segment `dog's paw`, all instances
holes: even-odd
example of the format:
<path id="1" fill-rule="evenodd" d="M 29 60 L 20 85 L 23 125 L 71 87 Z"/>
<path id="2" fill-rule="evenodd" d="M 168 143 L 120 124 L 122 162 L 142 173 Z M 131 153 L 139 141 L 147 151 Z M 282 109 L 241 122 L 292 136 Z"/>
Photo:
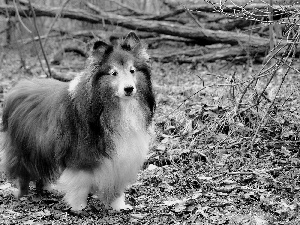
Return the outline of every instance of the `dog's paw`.
<path id="1" fill-rule="evenodd" d="M 120 210 L 124 210 L 126 211 L 129 210 L 127 211 L 133 210 L 133 207 L 132 206 L 128 204 L 124 204 L 119 210 L 120 212 Z"/>
<path id="2" fill-rule="evenodd" d="M 22 190 L 15 188 L 17 189 L 13 189 L 13 193 L 12 191 L 14 197 L 17 199 L 21 199 L 25 197 L 24 196 L 28 195 L 28 190 Z"/>
<path id="3" fill-rule="evenodd" d="M 115 205 L 111 204 L 111 206 L 114 210 L 119 211 L 123 210 L 128 211 L 133 209 L 133 207 L 131 205 L 127 204 L 124 203 L 124 204 Z"/>
<path id="4" fill-rule="evenodd" d="M 124 193 L 122 194 L 112 202 L 110 206 L 115 210 L 117 211 L 124 210 L 131 210 L 134 208 L 131 205 L 127 204 L 125 204 L 125 195 Z"/>
<path id="5" fill-rule="evenodd" d="M 20 199 L 22 196 L 20 192 L 16 187 L 12 192 L 13 195 L 16 199 Z"/>
<path id="6" fill-rule="evenodd" d="M 75 193 L 69 192 L 65 195 L 65 202 L 70 206 L 72 211 L 79 212 L 83 210 L 83 209 L 87 207 L 87 200 L 85 196 L 86 195 L 82 196 L 81 197 L 79 193 L 76 193 L 79 195 L 75 195 Z"/>
<path id="7" fill-rule="evenodd" d="M 80 204 L 70 204 L 71 208 L 71 211 L 76 212 L 80 212 L 87 207 L 87 204 L 86 203 L 82 203 Z"/>

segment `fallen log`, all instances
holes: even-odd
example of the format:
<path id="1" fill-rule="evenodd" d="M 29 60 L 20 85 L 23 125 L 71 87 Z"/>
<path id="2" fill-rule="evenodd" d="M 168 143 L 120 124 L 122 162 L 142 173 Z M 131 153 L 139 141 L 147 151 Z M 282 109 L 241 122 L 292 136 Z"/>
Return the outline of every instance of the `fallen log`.
<path id="1" fill-rule="evenodd" d="M 249 39 L 249 35 L 239 33 L 223 31 L 217 31 L 201 28 L 196 29 L 193 27 L 183 26 L 166 22 L 158 21 L 141 20 L 133 18 L 124 17 L 110 13 L 104 12 L 98 7 L 90 3 L 86 2 L 86 5 L 96 11 L 105 19 L 109 21 L 115 21 L 119 25 L 131 29 L 146 31 L 153 31 L 159 33 L 186 38 L 194 39 L 205 44 L 222 43 L 234 45 L 240 44 L 247 45 L 252 45 L 254 46 L 264 44 L 269 44 L 269 39 L 261 38 L 257 36 L 253 36 Z"/>
<path id="2" fill-rule="evenodd" d="M 241 56 L 247 56 L 248 52 L 243 49 L 239 47 L 230 47 L 232 48 L 227 48 L 215 51 L 209 53 L 205 53 L 202 55 L 200 55 L 192 57 L 184 57 L 180 54 L 174 55 L 176 54 L 164 55 L 166 56 L 157 55 L 153 55 L 151 58 L 156 61 L 165 62 L 163 63 L 169 62 L 173 62 L 175 61 L 179 63 L 191 63 L 208 62 L 212 62 L 218 60 L 226 59 L 227 60 L 233 59 L 234 57 Z M 201 52 L 198 53 L 201 54 Z"/>
<path id="3" fill-rule="evenodd" d="M 178 58 L 182 56 L 197 56 L 205 54 L 208 52 L 207 48 L 203 47 L 196 47 L 198 48 L 186 49 L 188 50 L 175 51 L 170 53 L 164 54 L 151 55 L 151 57 L 152 59 L 166 62 L 169 60 L 170 61 L 176 58 Z"/>
<path id="4" fill-rule="evenodd" d="M 188 58 L 178 58 L 176 61 L 180 63 L 189 63 L 208 62 L 212 62 L 218 60 L 222 60 L 222 59 L 226 60 L 230 60 L 238 56 L 246 56 L 250 53 L 240 47 L 230 47 L 232 48 L 227 48 L 216 51 L 199 56 L 192 57 Z M 262 49 L 262 51 L 266 50 L 267 49 Z M 162 62 L 164 62 L 163 59 Z"/>
<path id="5" fill-rule="evenodd" d="M 269 47 L 265 45 L 261 45 L 254 48 L 250 47 L 249 48 L 245 48 L 238 46 L 226 46 L 221 49 L 219 48 L 213 51 L 213 49 L 208 49 L 201 51 L 190 51 L 192 52 L 186 51 L 187 52 L 182 51 L 175 54 L 174 53 L 163 55 L 152 55 L 152 59 L 162 62 L 173 62 L 175 61 L 179 63 L 191 63 L 208 62 L 212 62 L 218 60 L 233 60 L 238 57 L 239 58 L 243 57 L 245 58 L 250 57 L 253 59 L 261 61 L 262 57 L 266 60 L 266 57 L 264 57 L 268 51 Z M 282 48 L 274 55 L 270 54 L 267 58 L 274 57 L 274 58 L 279 57 L 279 58 L 286 57 L 287 52 L 286 51 L 288 47 L 287 45 L 286 47 Z M 297 56 L 300 52 L 300 47 L 295 48 L 295 53 Z M 187 56 L 195 55 L 192 57 L 183 57 L 183 55 Z M 289 53 L 292 54 L 294 53 Z"/>
<path id="6" fill-rule="evenodd" d="M 104 32 L 100 30 L 83 30 L 72 32 L 64 30 L 57 30 L 53 29 L 51 34 L 48 35 L 48 37 L 53 38 L 61 36 L 66 36 L 65 39 L 72 38 L 87 38 L 91 39 L 96 38 L 101 39 L 108 42 L 111 39 L 119 39 L 123 37 L 124 36 L 124 32 L 116 32 L 106 31 Z M 38 40 L 38 38 L 43 39 L 47 38 L 47 35 L 44 35 L 39 37 L 37 36 L 32 38 L 22 39 L 17 42 L 19 42 L 26 45 Z M 157 38 L 157 34 L 155 33 L 151 33 L 139 32 L 138 35 L 141 39 L 146 39 Z M 185 40 L 190 41 L 189 39 L 185 39 Z M 172 38 L 176 40 L 176 37 Z"/>
<path id="7" fill-rule="evenodd" d="M 242 19 L 235 19 L 235 20 L 227 22 L 228 23 L 222 23 L 204 24 L 204 26 L 206 29 L 217 30 L 231 31 L 237 29 L 242 29 L 246 27 L 248 27 L 254 24 L 254 21 Z"/>
<path id="8" fill-rule="evenodd" d="M 130 17 L 125 17 L 111 13 L 103 12 L 99 9 L 100 15 L 91 14 L 84 10 L 76 9 L 66 9 L 61 12 L 61 17 L 94 23 L 102 23 L 103 20 L 110 23 L 123 27 L 134 30 L 149 32 L 154 32 L 174 36 L 192 39 L 198 43 L 203 45 L 207 44 L 222 43 L 234 45 L 242 44 L 244 46 L 255 46 L 266 45 L 270 42 L 268 39 L 255 36 L 250 36 L 245 34 L 225 31 L 217 31 L 200 28 L 196 29 L 192 27 L 185 26 L 174 24 L 169 22 L 157 21 L 143 20 Z M 36 16 L 55 17 L 60 10 L 60 7 L 45 7 L 32 4 L 35 11 Z M 6 13 L 13 16 L 15 15 L 16 11 L 14 7 L 9 5 L 0 5 L 0 14 L 7 15 Z M 25 6 L 19 8 L 19 14 L 24 17 L 31 15 L 31 10 Z M 99 8 L 89 3 L 88 4 L 95 9 Z"/>
<path id="9" fill-rule="evenodd" d="M 92 14 L 84 10 L 76 9 L 65 9 L 61 13 L 61 17 L 94 23 L 102 23 L 103 20 L 129 29 L 148 32 L 153 32 L 189 39 L 203 45 L 208 44 L 220 43 L 234 45 L 239 45 L 243 47 L 236 47 L 234 46 L 228 49 L 220 50 L 215 53 L 207 54 L 185 59 L 178 59 L 182 62 L 207 61 L 214 61 L 218 59 L 225 59 L 233 56 L 254 55 L 258 53 L 262 53 L 267 52 L 269 44 L 269 39 L 254 36 L 250 36 L 245 34 L 225 31 L 217 31 L 200 28 L 196 29 L 193 27 L 179 25 L 167 22 L 159 21 L 143 20 L 135 18 L 122 16 L 111 13 L 104 12 L 96 6 L 89 3 L 85 3 L 90 7 L 97 11 L 99 15 Z M 60 10 L 60 7 L 45 7 L 34 4 L 33 6 L 36 16 L 42 16 L 55 17 Z M 12 6 L 0 5 L 0 14 L 8 15 L 15 15 L 16 9 Z M 31 11 L 27 6 L 22 6 L 18 13 L 22 16 L 26 16 L 31 15 Z M 287 43 L 286 41 L 281 41 L 281 46 Z"/>

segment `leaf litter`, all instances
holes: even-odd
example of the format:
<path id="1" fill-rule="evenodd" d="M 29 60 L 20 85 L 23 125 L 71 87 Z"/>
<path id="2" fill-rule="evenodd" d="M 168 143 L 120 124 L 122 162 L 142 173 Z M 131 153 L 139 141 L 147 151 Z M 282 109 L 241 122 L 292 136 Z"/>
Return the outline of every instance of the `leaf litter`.
<path id="1" fill-rule="evenodd" d="M 42 197 L 35 196 L 33 184 L 30 188 L 30 195 L 17 201 L 12 195 L 16 185 L 7 181 L 4 174 L 0 174 L 0 224 L 116 224 L 256 224 L 300 224 L 299 203 L 300 196 L 299 173 L 299 133 L 300 129 L 299 112 L 300 99 L 298 95 L 290 97 L 287 90 L 299 89 L 297 82 L 293 80 L 286 85 L 286 93 L 281 94 L 276 101 L 277 108 L 266 124 L 262 126 L 252 148 L 248 145 L 262 114 L 254 110 L 235 115 L 231 107 L 227 88 L 210 86 L 221 81 L 217 77 L 205 76 L 207 68 L 199 67 L 192 69 L 187 65 L 164 64 L 154 63 L 154 87 L 157 98 L 157 111 L 155 117 L 157 137 L 137 181 L 126 192 L 126 202 L 134 206 L 132 211 L 117 212 L 105 208 L 92 194 L 88 199 L 88 207 L 81 213 L 73 213 L 64 203 L 61 194 L 46 191 Z M 19 79 L 28 76 L 25 71 L 16 70 L 8 66 L 2 69 L 1 87 L 4 93 Z M 231 77 L 230 70 L 219 72 L 224 65 L 211 62 L 211 73 L 222 73 L 223 77 Z M 244 68 L 240 66 L 235 68 L 240 74 L 245 75 Z M 204 84 L 210 87 L 192 95 L 203 88 Z M 300 79 L 295 75 L 292 79 Z"/>

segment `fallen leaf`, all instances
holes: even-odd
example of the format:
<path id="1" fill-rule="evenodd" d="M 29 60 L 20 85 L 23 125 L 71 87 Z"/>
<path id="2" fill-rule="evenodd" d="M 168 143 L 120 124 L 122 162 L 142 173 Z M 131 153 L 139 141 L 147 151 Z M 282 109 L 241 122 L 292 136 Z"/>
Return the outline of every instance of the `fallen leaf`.
<path id="1" fill-rule="evenodd" d="M 9 183 L 5 183 L 7 184 L 0 185 L 0 190 L 4 190 L 9 189 L 11 188 L 11 184 Z"/>
<path id="2" fill-rule="evenodd" d="M 262 218 L 258 216 L 254 216 L 255 224 L 258 225 L 266 225 L 269 223 L 267 221 Z"/>
<path id="3" fill-rule="evenodd" d="M 166 150 L 166 146 L 161 144 L 157 146 L 156 149 L 158 151 L 165 151 Z"/>
<path id="4" fill-rule="evenodd" d="M 150 165 L 147 167 L 147 170 L 153 170 L 157 168 L 157 166 L 152 164 L 148 164 Z"/>
<path id="5" fill-rule="evenodd" d="M 187 208 L 186 207 L 184 204 L 178 203 L 177 203 L 174 208 L 174 211 L 178 213 L 182 212 L 183 211 Z"/>
<path id="6" fill-rule="evenodd" d="M 200 180 L 208 180 L 208 181 L 212 180 L 212 177 L 207 177 L 202 175 L 201 177 L 201 175 L 196 177 Z"/>
<path id="7" fill-rule="evenodd" d="M 142 219 L 146 216 L 148 215 L 146 214 L 131 214 L 130 216 L 133 218 L 138 219 Z"/>

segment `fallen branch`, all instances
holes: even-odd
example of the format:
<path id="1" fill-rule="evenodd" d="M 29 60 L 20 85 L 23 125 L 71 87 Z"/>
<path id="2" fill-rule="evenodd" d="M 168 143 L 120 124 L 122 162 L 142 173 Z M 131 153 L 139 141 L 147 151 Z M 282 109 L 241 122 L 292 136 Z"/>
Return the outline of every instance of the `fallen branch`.
<path id="1" fill-rule="evenodd" d="M 242 47 L 229 47 L 231 48 L 226 47 L 226 48 L 209 53 L 204 54 L 200 56 L 190 57 L 184 57 L 176 56 L 178 57 L 173 56 L 172 61 L 176 61 L 179 63 L 190 63 L 207 62 L 211 62 L 224 59 L 225 60 L 229 60 L 234 58 L 238 56 L 242 56 L 247 57 L 248 55 L 246 50 L 241 48 Z M 263 53 L 268 49 L 268 46 L 263 47 L 262 45 L 261 48 L 249 50 L 252 55 L 256 54 Z M 162 62 L 168 62 L 171 60 L 167 58 L 169 57 L 164 58 L 154 57 L 152 58 L 155 60 L 159 60 Z"/>
<path id="2" fill-rule="evenodd" d="M 64 53 L 69 52 L 73 52 L 78 54 L 83 57 L 87 58 L 88 56 L 87 52 L 82 49 L 78 48 L 79 47 L 70 46 L 66 46 L 62 48 L 55 53 L 51 61 L 51 64 L 55 64 L 56 65 L 60 64 L 63 59 Z"/>
<path id="3" fill-rule="evenodd" d="M 56 69 L 52 68 L 51 70 L 52 74 L 52 78 L 60 81 L 67 82 L 68 82 L 75 78 L 78 74 L 78 72 L 71 72 L 73 71 L 63 72 L 57 71 Z"/>
<path id="4" fill-rule="evenodd" d="M 202 28 L 196 29 L 193 27 L 183 26 L 166 22 L 142 20 L 134 18 L 130 18 L 117 15 L 110 13 L 104 12 L 96 6 L 88 2 L 84 3 L 90 8 L 92 8 L 100 14 L 104 20 L 106 20 L 117 23 L 120 26 L 126 27 L 126 28 L 144 31 L 151 31 L 155 32 L 174 36 L 178 36 L 186 38 L 202 40 L 203 44 L 208 43 L 206 44 L 218 43 L 220 42 L 229 44 L 236 45 L 241 43 L 246 45 L 257 45 L 266 44 L 270 41 L 267 39 L 254 36 L 249 39 L 249 35 L 243 34 L 238 34 L 233 32 L 217 31 Z"/>
<path id="5" fill-rule="evenodd" d="M 195 27 L 183 26 L 168 22 L 144 20 L 122 16 L 111 13 L 104 12 L 96 6 L 90 3 L 86 3 L 89 7 L 98 12 L 99 15 L 92 14 L 86 11 L 78 9 L 66 9 L 60 13 L 62 17 L 67 18 L 90 22 L 91 23 L 98 23 L 103 21 L 108 22 L 130 29 L 148 32 L 154 32 L 167 35 L 189 39 L 194 41 L 202 45 L 209 44 L 219 43 L 242 46 L 244 48 L 232 46 L 228 49 L 220 50 L 216 52 L 186 59 L 178 59 L 179 62 L 183 63 L 185 62 L 214 61 L 218 59 L 227 59 L 231 57 L 242 56 L 255 55 L 258 53 L 265 53 L 268 49 L 269 43 L 268 39 L 255 36 L 250 36 L 246 34 L 226 31 L 217 31 L 201 28 L 195 29 Z M 60 7 L 44 7 L 32 4 L 37 16 L 44 16 L 55 17 L 61 9 Z M 5 5 L 0 5 L 0 14 L 7 12 L 12 15 L 15 15 L 16 11 L 14 7 Z M 20 16 L 24 16 L 30 12 L 27 7 L 23 7 L 19 12 Z M 286 45 L 287 41 L 282 40 L 279 47 Z M 300 52 L 298 48 L 296 52 Z"/>
<path id="6" fill-rule="evenodd" d="M 158 37 L 152 37 L 146 38 L 144 39 L 146 43 L 150 44 L 153 43 L 157 43 L 161 41 L 165 41 L 178 42 L 191 43 L 191 42 L 195 43 L 195 41 L 190 39 L 178 37 L 166 35 L 161 35 Z"/>
<path id="7" fill-rule="evenodd" d="M 206 29 L 217 30 L 231 31 L 237 29 L 242 29 L 246 27 L 248 27 L 254 24 L 255 22 L 249 20 L 241 19 L 235 19 L 235 20 L 225 23 L 217 23 L 209 24 L 211 23 L 205 24 L 205 27 Z"/>
<path id="8" fill-rule="evenodd" d="M 178 57 L 185 55 L 185 56 L 189 56 L 202 55 L 206 53 L 207 52 L 207 48 L 203 47 L 197 47 L 199 48 L 187 49 L 189 50 L 178 51 L 167 54 L 161 55 L 162 54 L 156 55 L 152 55 L 151 58 L 157 60 L 166 62 L 172 60 L 173 60 Z"/>
<path id="9" fill-rule="evenodd" d="M 143 20 L 130 17 L 125 17 L 111 13 L 103 12 L 99 9 L 99 15 L 95 15 L 83 10 L 75 9 L 65 9 L 61 14 L 62 17 L 84 21 L 92 23 L 102 23 L 103 20 L 122 27 L 135 30 L 149 32 L 155 32 L 168 35 L 192 39 L 202 44 L 225 43 L 235 45 L 241 43 L 246 46 L 257 46 L 266 45 L 270 42 L 268 39 L 255 36 L 249 37 L 250 35 L 225 31 L 215 31 L 207 29 L 196 29 L 193 27 L 179 25 L 167 22 Z M 60 10 L 60 7 L 44 7 L 36 5 L 33 5 L 37 17 L 38 16 L 42 16 L 55 17 L 57 12 Z M 4 14 L 6 9 L 10 15 L 15 15 L 15 10 L 12 6 L 0 5 L 0 14 Z M 29 13 L 29 9 L 23 6 L 19 13 L 23 16 Z M 85 3 L 93 7 L 98 10 L 98 7 L 89 3 Z"/>
<path id="10" fill-rule="evenodd" d="M 82 30 L 73 32 L 62 30 L 52 30 L 53 33 L 49 34 L 49 37 L 51 37 L 68 36 L 68 38 L 83 38 L 81 37 L 93 38 L 96 36 L 97 38 L 109 41 L 109 38 L 114 38 L 118 39 L 123 37 L 125 33 L 121 32 L 110 32 L 108 31 L 104 32 L 100 30 Z M 139 33 L 139 37 L 142 39 L 147 38 L 151 39 L 152 38 L 156 38 L 157 36 L 156 34 L 152 33 Z M 33 37 L 35 38 L 30 38 L 21 40 L 18 42 L 21 42 L 26 45 L 34 41 L 38 41 L 38 37 Z M 44 39 L 48 36 L 44 35 L 39 38 Z M 173 38 L 175 41 L 176 37 L 169 38 L 169 39 Z M 189 39 L 185 39 L 185 40 L 190 41 Z"/>

